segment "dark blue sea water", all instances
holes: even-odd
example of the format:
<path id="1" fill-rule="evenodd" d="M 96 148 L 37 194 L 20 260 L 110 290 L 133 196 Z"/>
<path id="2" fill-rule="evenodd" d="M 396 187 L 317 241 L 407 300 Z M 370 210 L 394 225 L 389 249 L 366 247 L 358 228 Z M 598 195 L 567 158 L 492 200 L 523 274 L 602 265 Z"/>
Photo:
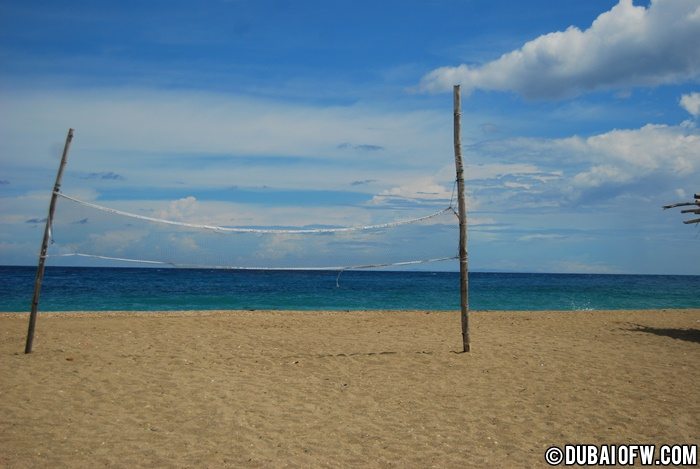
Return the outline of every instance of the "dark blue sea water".
<path id="1" fill-rule="evenodd" d="M 309 271 L 243 271 L 191 269 L 47 267 L 40 302 L 40 311 L 104 310 L 268 309 L 289 310 L 425 309 L 438 310 L 454 310 L 459 308 L 459 274 L 454 272 L 423 272 L 345 271 L 340 278 L 340 287 L 336 286 L 337 272 Z M 470 308 L 476 310 L 545 310 L 688 308 L 700 308 L 700 276 L 656 276 L 560 274 L 473 273 L 469 277 Z M 32 267 L 0 267 L 0 311 L 29 311 L 36 268 Z"/>

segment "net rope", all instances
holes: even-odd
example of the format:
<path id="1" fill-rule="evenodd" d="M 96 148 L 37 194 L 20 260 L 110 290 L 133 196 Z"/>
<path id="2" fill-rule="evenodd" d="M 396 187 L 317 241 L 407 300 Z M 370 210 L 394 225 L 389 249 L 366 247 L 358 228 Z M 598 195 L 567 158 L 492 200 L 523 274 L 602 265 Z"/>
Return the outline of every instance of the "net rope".
<path id="1" fill-rule="evenodd" d="M 209 230 L 217 232 L 272 234 L 288 234 L 337 233 L 374 230 L 391 228 L 405 225 L 418 223 L 429 220 L 451 211 L 456 213 L 451 205 L 445 208 L 425 216 L 409 219 L 380 224 L 333 228 L 303 229 L 269 229 L 230 227 L 182 222 L 177 221 L 145 216 L 119 210 L 84 201 L 64 194 L 60 192 L 55 192 L 58 196 L 87 207 L 99 210 L 104 212 L 140 220 L 189 228 Z"/>
<path id="2" fill-rule="evenodd" d="M 277 270 L 305 271 L 314 270 L 338 272 L 337 285 L 344 271 L 351 270 L 412 266 L 448 261 L 458 258 L 454 238 L 454 217 L 460 218 L 452 205 L 455 187 L 448 206 L 423 216 L 380 223 L 345 226 L 310 228 L 285 228 L 231 226 L 175 220 L 159 216 L 148 216 L 93 203 L 59 192 L 55 193 L 64 203 L 62 218 L 49 227 L 52 247 L 46 258 L 64 259 L 72 265 L 70 258 L 181 268 L 272 271 Z M 428 235 L 430 241 L 419 249 L 410 247 L 416 239 L 426 239 Z M 132 221 L 117 221 L 121 216 Z M 123 233 L 134 234 L 133 238 L 125 237 Z"/>
<path id="3" fill-rule="evenodd" d="M 438 262 L 457 259 L 459 256 L 452 256 L 428 259 L 395 262 L 344 266 L 306 267 L 287 267 L 283 268 L 275 267 L 254 267 L 200 264 L 183 263 L 125 258 L 105 256 L 81 253 L 50 254 L 46 257 L 81 257 L 128 262 L 143 263 L 159 265 L 167 265 L 179 268 L 202 268 L 219 269 L 242 270 L 296 270 L 300 271 L 311 270 L 343 271 L 348 270 L 377 268 L 395 266 L 417 265 L 427 263 Z"/>

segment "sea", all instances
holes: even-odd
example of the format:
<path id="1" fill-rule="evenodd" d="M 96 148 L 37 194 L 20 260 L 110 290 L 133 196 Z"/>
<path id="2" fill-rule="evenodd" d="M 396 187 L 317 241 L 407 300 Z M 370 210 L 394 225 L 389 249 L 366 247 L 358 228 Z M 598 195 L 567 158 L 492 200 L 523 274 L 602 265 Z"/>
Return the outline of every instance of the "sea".
<path id="1" fill-rule="evenodd" d="M 39 311 L 180 310 L 203 310 L 226 309 L 249 310 L 267 309 L 282 310 L 397 310 L 411 309 L 432 310 L 458 310 L 460 305 L 459 272 L 391 271 L 345 271 L 341 273 L 328 271 L 252 271 L 208 269 L 57 267 L 47 266 L 39 304 Z M 473 272 L 469 274 L 469 307 L 473 310 L 564 310 L 700 308 L 700 276 L 656 275 L 618 275 Z M 0 312 L 29 311 L 37 267 L 0 266 Z"/>

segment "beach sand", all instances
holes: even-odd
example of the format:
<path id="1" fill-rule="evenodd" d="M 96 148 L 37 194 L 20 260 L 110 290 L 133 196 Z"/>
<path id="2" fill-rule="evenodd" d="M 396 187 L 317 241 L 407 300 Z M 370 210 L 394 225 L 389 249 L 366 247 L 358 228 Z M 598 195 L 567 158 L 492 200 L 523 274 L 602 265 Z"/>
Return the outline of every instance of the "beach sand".
<path id="1" fill-rule="evenodd" d="M 545 467 L 543 453 L 551 444 L 700 443 L 700 310 L 555 312 L 472 312 L 472 353 L 462 354 L 458 312 L 275 312 L 265 311 L 154 313 L 39 313 L 33 354 L 23 354 L 28 314 L 0 313 L 0 467 L 449 467 Z"/>

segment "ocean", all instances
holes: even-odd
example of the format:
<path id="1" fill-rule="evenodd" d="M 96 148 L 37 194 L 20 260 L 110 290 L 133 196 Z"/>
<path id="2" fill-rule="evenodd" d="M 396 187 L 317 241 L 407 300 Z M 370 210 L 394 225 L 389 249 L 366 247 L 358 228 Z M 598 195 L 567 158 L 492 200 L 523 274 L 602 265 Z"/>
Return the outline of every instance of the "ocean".
<path id="1" fill-rule="evenodd" d="M 406 309 L 459 310 L 459 274 L 454 272 L 378 271 L 344 271 L 336 285 L 338 273 L 326 271 L 239 271 L 203 269 L 50 267 L 46 269 L 39 311 L 169 310 L 256 309 L 297 310 L 397 310 Z M 470 310 L 551 310 L 700 308 L 700 276 L 497 273 L 476 273 L 469 274 L 469 294 Z M 29 311 L 36 267 L 0 266 L 0 311 Z"/>

